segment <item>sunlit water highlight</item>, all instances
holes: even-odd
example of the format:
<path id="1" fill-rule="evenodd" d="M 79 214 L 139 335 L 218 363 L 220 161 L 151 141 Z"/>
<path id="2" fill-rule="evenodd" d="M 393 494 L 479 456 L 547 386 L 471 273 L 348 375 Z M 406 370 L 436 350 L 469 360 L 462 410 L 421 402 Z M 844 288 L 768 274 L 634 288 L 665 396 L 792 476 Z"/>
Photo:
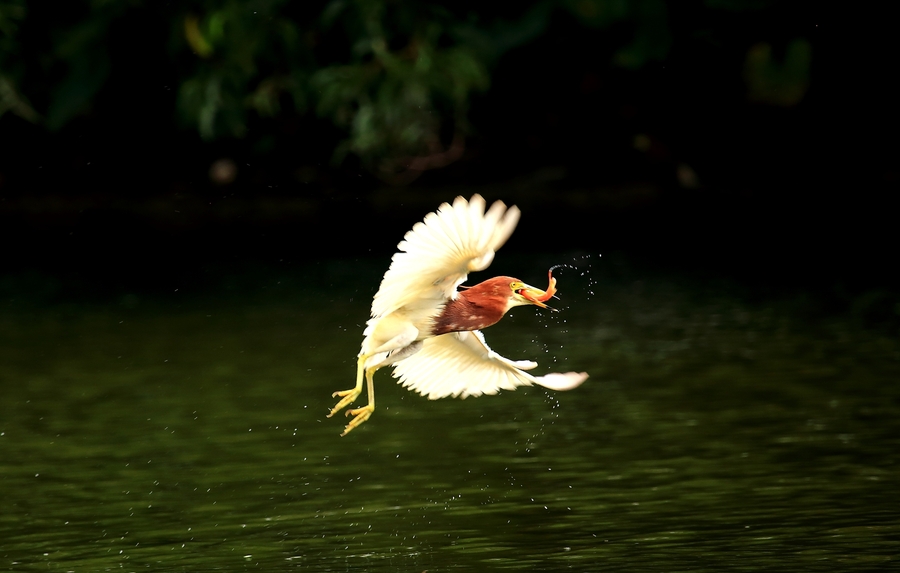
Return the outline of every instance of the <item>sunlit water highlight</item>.
<path id="1" fill-rule="evenodd" d="M 521 307 L 485 334 L 495 350 L 513 359 L 536 358 L 544 369 L 588 370 L 592 377 L 576 391 L 555 394 L 535 387 L 478 399 L 429 401 L 399 388 L 385 371 L 376 378 L 379 406 L 371 420 L 342 439 L 343 420 L 325 418 L 333 391 L 352 384 L 359 341 L 382 266 L 321 264 L 314 280 L 278 270 L 237 277 L 235 290 L 156 301 L 126 294 L 112 304 L 37 304 L 23 295 L 8 297 L 0 322 L 0 569 L 16 571 L 203 570 L 417 571 L 556 570 L 825 571 L 896 566 L 900 548 L 900 510 L 897 501 L 900 441 L 900 344 L 894 337 L 857 327 L 851 319 L 812 312 L 800 300 L 748 299 L 729 286 L 599 266 L 596 259 L 559 270 L 560 313 Z M 558 259 L 534 260 L 491 271 L 538 277 Z"/>

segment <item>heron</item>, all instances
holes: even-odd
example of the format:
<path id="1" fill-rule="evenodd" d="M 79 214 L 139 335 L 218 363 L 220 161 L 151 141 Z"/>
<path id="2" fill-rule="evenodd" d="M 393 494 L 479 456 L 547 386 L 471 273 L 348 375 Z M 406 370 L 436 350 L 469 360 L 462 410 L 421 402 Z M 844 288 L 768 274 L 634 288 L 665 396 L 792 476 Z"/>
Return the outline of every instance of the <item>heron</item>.
<path id="1" fill-rule="evenodd" d="M 513 307 L 531 305 L 554 311 L 545 303 L 556 294 L 556 279 L 548 272 L 549 287 L 543 291 L 511 276 L 498 276 L 469 287 L 461 287 L 471 272 L 483 271 L 491 264 L 497 251 L 512 234 L 520 218 L 520 209 L 497 200 L 487 210 L 485 200 L 477 193 L 469 201 L 460 196 L 427 215 L 404 236 L 373 300 L 358 358 L 355 388 L 332 393 L 341 400 L 328 413 L 329 418 L 356 401 L 367 384 L 368 404 L 345 412 L 351 419 L 341 435 L 346 435 L 370 418 L 375 409 L 373 374 L 382 367 L 393 366 L 393 375 L 400 384 L 431 399 L 478 396 L 535 384 L 554 390 L 570 390 L 582 384 L 589 376 L 584 372 L 551 373 L 536 377 L 526 372 L 538 366 L 534 361 L 506 359 L 489 348 L 481 330 L 495 324 Z"/>

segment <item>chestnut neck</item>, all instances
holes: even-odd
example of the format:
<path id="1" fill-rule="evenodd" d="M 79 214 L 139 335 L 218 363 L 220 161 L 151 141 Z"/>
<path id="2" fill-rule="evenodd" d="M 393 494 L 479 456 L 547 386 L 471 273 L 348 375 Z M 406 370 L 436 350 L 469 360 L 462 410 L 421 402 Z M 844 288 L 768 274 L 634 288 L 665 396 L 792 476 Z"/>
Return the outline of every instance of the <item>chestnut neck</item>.
<path id="1" fill-rule="evenodd" d="M 435 336 L 452 332 L 479 330 L 490 326 L 498 322 L 504 315 L 508 309 L 508 302 L 511 292 L 509 284 L 518 280 L 504 275 L 490 279 L 458 292 L 456 298 L 446 303 L 441 313 L 435 319 L 431 334 Z"/>

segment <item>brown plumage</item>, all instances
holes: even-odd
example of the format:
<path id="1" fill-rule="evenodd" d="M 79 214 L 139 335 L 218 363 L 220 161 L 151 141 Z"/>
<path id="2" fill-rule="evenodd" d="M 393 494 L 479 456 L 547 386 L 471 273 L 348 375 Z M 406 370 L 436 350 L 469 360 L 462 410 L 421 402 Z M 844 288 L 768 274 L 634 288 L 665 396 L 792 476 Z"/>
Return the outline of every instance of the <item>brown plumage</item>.
<path id="1" fill-rule="evenodd" d="M 440 315 L 436 317 L 431 334 L 433 336 L 453 332 L 479 330 L 496 324 L 505 314 L 509 310 L 510 284 L 521 281 L 512 277 L 500 276 L 482 282 L 467 289 L 460 291 L 456 299 L 448 301 Z"/>

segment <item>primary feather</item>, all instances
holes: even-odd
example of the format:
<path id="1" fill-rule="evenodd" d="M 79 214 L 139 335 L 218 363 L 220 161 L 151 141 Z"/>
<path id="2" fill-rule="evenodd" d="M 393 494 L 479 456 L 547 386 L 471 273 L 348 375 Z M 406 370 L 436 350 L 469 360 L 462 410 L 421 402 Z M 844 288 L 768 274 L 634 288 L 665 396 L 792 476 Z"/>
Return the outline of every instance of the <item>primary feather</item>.
<path id="1" fill-rule="evenodd" d="M 460 196 L 451 204 L 445 203 L 410 230 L 398 245 L 399 252 L 395 254 L 372 303 L 371 314 L 373 318 L 384 316 L 411 304 L 432 306 L 436 312 L 446 300 L 454 298 L 457 287 L 466 280 L 468 273 L 486 269 L 493 259 L 494 254 L 506 241 L 512 233 L 520 217 L 520 212 L 515 206 L 508 208 L 499 200 L 485 213 L 485 200 L 476 194 L 469 202 Z"/>

